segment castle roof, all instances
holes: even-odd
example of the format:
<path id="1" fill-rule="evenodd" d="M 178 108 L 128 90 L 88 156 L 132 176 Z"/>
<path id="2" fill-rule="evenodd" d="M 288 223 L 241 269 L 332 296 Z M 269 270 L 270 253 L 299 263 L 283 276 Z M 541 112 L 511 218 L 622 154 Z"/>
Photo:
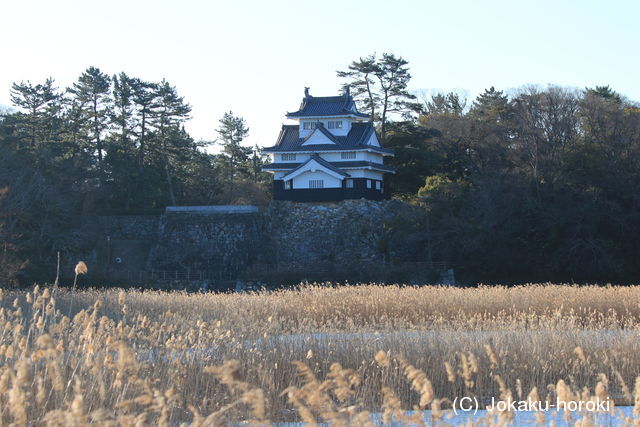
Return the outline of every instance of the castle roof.
<path id="1" fill-rule="evenodd" d="M 320 163 L 325 166 L 328 165 L 335 169 L 341 170 L 348 169 L 371 169 L 378 170 L 382 172 L 386 172 L 395 173 L 395 169 L 388 165 L 367 161 L 346 161 L 330 162 L 324 161 L 327 163 Z M 281 171 L 286 171 L 290 173 L 302 167 L 314 158 L 313 157 L 302 163 L 289 162 L 273 163 L 264 165 L 262 170 Z M 347 173 L 346 176 L 350 176 Z"/>
<path id="2" fill-rule="evenodd" d="M 305 95 L 298 111 L 287 113 L 287 118 L 300 118 L 326 116 L 353 116 L 361 118 L 369 118 L 369 115 L 357 111 L 355 102 L 351 96 L 346 93 L 340 96 L 320 97 L 314 97 L 305 92 Z"/>
<path id="3" fill-rule="evenodd" d="M 367 144 L 371 136 L 375 131 L 372 122 L 357 122 L 351 124 L 351 129 L 347 135 L 341 136 L 334 135 L 324 128 L 323 124 L 318 122 L 316 131 L 320 131 L 333 143 L 327 144 L 305 144 L 309 137 L 301 138 L 299 135 L 299 125 L 283 125 L 275 146 L 263 148 L 265 152 L 277 152 L 308 151 L 312 152 L 325 151 L 337 151 L 366 149 L 385 154 L 393 154 L 393 150 Z"/>

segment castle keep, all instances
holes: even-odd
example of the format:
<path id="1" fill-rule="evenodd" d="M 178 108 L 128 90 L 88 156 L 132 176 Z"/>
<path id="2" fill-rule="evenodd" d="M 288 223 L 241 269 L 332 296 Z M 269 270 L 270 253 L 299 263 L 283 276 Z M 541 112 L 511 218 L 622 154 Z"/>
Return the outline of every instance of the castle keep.
<path id="1" fill-rule="evenodd" d="M 347 89 L 341 96 L 319 97 L 311 96 L 307 87 L 299 110 L 287 114 L 286 118 L 299 122 L 294 125 L 283 125 L 276 144 L 263 150 L 271 155 L 272 162 L 262 168 L 274 174 L 273 199 L 301 202 L 316 201 L 334 201 L 363 198 L 373 200 L 385 199 L 384 173 L 395 173 L 393 168 L 384 164 L 384 157 L 393 156 L 393 151 L 382 147 L 376 135 L 375 129 L 368 115 L 358 112 L 354 101 Z"/>

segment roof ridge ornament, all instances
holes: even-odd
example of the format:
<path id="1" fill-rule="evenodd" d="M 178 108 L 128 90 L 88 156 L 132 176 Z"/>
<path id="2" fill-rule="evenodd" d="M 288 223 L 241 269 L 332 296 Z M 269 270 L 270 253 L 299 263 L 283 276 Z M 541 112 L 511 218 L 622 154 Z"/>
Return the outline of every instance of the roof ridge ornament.
<path id="1" fill-rule="evenodd" d="M 312 96 L 309 93 L 310 87 L 306 87 L 305 86 L 304 91 L 305 98 L 308 98 Z"/>
<path id="2" fill-rule="evenodd" d="M 350 86 L 349 84 L 345 84 L 344 87 L 344 96 L 349 97 L 350 97 Z"/>

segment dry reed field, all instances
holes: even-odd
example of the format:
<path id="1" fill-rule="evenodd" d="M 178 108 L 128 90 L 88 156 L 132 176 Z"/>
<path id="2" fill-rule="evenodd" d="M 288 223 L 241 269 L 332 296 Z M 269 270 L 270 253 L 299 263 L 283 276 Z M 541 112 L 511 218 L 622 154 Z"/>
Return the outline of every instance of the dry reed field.
<path id="1" fill-rule="evenodd" d="M 470 396 L 483 408 L 493 398 L 503 401 L 528 399 L 533 402 L 583 402 L 610 399 L 616 406 L 636 406 L 616 418 L 618 424 L 640 425 L 640 288 L 555 285 L 551 284 L 477 288 L 385 286 L 380 285 L 334 286 L 315 284 L 282 291 L 238 294 L 194 294 L 147 291 L 95 290 L 74 291 L 66 288 L 34 288 L 27 291 L 5 291 L 0 302 L 0 424 L 24 425 L 226 425 L 244 422 L 263 424 L 282 422 L 328 423 L 337 425 L 412 424 L 448 424 L 456 397 Z M 476 425 L 514 423 L 515 411 L 503 410 L 475 421 Z M 566 421 L 572 425 L 594 425 L 594 413 L 565 412 Z M 549 423 L 549 413 L 535 413 L 536 422 Z"/>

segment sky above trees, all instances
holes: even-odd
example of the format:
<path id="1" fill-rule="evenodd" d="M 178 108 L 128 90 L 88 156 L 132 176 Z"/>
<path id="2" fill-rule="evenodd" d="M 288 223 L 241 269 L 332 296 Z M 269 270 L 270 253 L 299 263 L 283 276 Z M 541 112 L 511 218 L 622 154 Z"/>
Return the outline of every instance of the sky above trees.
<path id="1" fill-rule="evenodd" d="M 245 118 L 250 130 L 245 145 L 273 145 L 286 112 L 297 109 L 305 86 L 311 86 L 311 95 L 331 95 L 337 93 L 342 81 L 336 77 L 336 70 L 344 70 L 353 60 L 374 53 L 391 52 L 408 60 L 412 79 L 408 88 L 415 93 L 461 89 L 473 97 L 490 86 L 508 90 L 528 84 L 556 84 L 581 88 L 607 84 L 632 99 L 640 100 L 640 86 L 635 75 L 640 66 L 637 48 L 640 32 L 635 21 L 640 13 L 640 3 L 633 1 L 446 1 L 326 1 L 321 3 L 293 1 L 262 2 L 258 1 L 216 2 L 194 1 L 29 1 L 0 3 L 0 39 L 3 45 L 3 65 L 0 69 L 0 105 L 10 106 L 10 85 L 25 79 L 37 84 L 52 76 L 61 89 L 70 85 L 90 65 L 112 75 L 124 71 L 151 81 L 169 80 L 192 106 L 192 119 L 186 127 L 195 139 L 214 139 L 221 115 L 231 110 Z"/>

